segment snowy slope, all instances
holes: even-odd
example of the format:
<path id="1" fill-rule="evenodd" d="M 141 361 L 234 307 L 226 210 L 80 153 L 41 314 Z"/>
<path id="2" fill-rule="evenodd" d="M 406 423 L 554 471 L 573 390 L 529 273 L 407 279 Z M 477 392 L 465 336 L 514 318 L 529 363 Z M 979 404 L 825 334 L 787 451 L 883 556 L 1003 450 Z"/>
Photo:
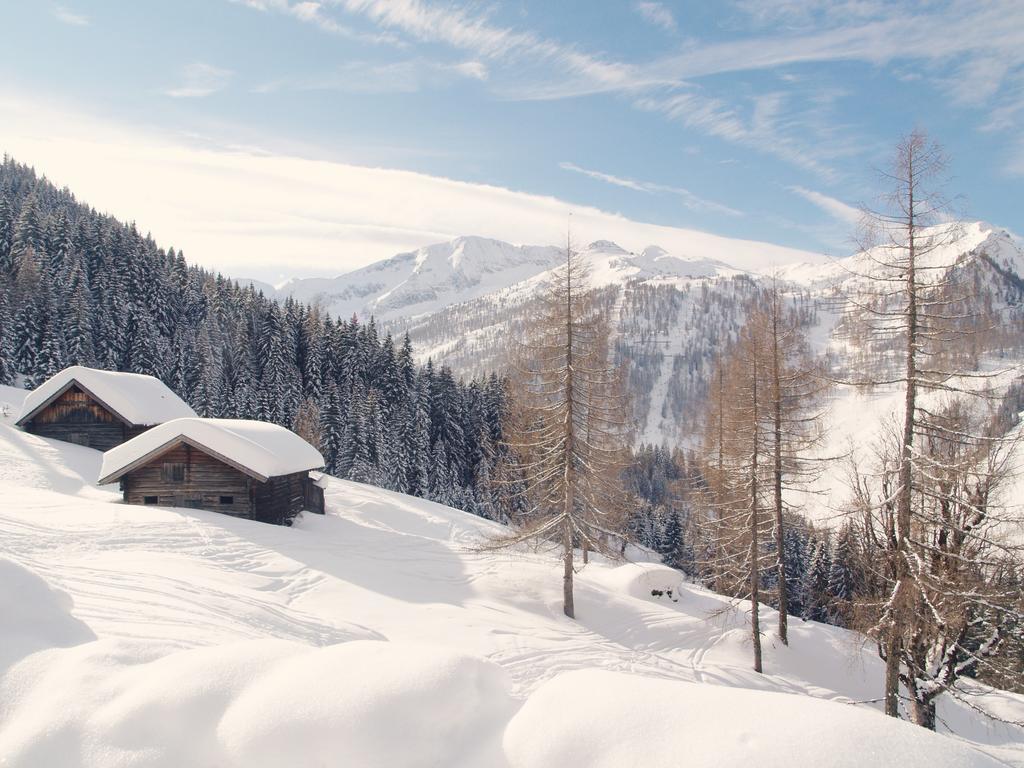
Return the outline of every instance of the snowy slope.
<path id="1" fill-rule="evenodd" d="M 265 284 L 258 285 L 265 293 L 281 298 L 291 296 L 302 301 L 319 303 L 334 316 L 346 318 L 356 314 L 367 320 L 371 315 L 382 321 L 402 316 L 407 318 L 439 310 L 451 304 L 469 300 L 522 281 L 553 266 L 560 258 L 558 248 L 538 246 L 515 246 L 505 242 L 481 237 L 461 237 L 448 242 L 426 246 L 414 252 L 403 253 L 336 278 L 291 279 L 270 292 Z"/>
<path id="2" fill-rule="evenodd" d="M 965 707 L 944 701 L 939 715 L 958 738 L 942 737 L 883 717 L 862 701 L 878 697 L 882 669 L 873 651 L 851 633 L 806 621 L 792 625 L 790 648 L 766 641 L 764 677 L 750 671 L 745 615 L 711 593 L 678 582 L 678 574 L 657 565 L 590 564 L 579 576 L 576 623 L 561 616 L 559 565 L 545 552 L 482 553 L 476 546 L 500 527 L 446 507 L 339 480 L 327 484 L 327 516 L 303 516 L 291 530 L 201 511 L 124 506 L 113 493 L 88 486 L 101 460 L 97 452 L 29 436 L 0 423 L 0 635 L 8 641 L 0 646 L 0 764 L 11 766 L 278 766 L 287 764 L 385 766 L 679 766 L 739 765 L 756 756 L 759 765 L 1024 765 L 1024 730 L 985 722 Z M 1007 718 L 1024 719 L 1024 698 L 996 692 L 978 700 Z M 674 599 L 650 595 L 671 586 Z M 16 398 L 16 391 L 3 388 L 0 400 Z"/>

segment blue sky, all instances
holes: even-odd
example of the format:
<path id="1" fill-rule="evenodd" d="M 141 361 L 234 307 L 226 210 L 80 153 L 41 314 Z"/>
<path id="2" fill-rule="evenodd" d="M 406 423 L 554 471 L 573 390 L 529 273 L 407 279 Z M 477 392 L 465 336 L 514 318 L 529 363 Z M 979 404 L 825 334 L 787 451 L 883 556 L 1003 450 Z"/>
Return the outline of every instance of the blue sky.
<path id="1" fill-rule="evenodd" d="M 199 260 L 236 271 L 247 262 L 232 249 L 259 251 L 255 217 L 225 207 L 216 225 L 181 210 L 190 205 L 189 179 L 215 190 L 227 171 L 209 172 L 209 153 L 295 160 L 287 172 L 245 169 L 250 189 L 264 183 L 260 221 L 282 257 L 256 253 L 251 271 L 267 278 L 292 271 L 327 274 L 442 236 L 469 232 L 537 243 L 553 238 L 547 219 L 531 233 L 532 207 L 598 210 L 629 221 L 764 241 L 838 256 L 849 250 L 854 207 L 880 191 L 873 168 L 883 165 L 895 139 L 915 126 L 925 127 L 951 154 L 951 191 L 962 196 L 963 213 L 1024 233 L 1021 193 L 1024 168 L 1024 2 L 988 1 L 777 0 L 576 2 L 393 0 L 177 0 L 173 2 L 3 2 L 4 45 L 0 47 L 1 148 L 30 163 L 90 201 L 195 251 Z M 443 215 L 426 212 L 413 223 L 347 205 L 359 189 L 331 187 L 332 207 L 312 223 L 297 201 L 315 198 L 319 174 L 358 175 L 358 167 L 413 171 L 417 182 L 377 175 L 373 184 L 390 185 L 376 200 L 406 196 L 409 209 L 444 205 Z M 532 201 L 475 211 L 470 195 L 448 201 L 431 193 L 433 177 L 525 193 Z M 295 206 L 289 221 L 276 220 L 273 179 L 282 172 L 281 207 Z M 172 168 L 158 146 L 189 150 Z M 84 154 L 104 163 L 105 189 Z M 375 233 L 357 238 L 337 232 L 368 225 Z M 637 230 L 635 248 L 654 231 Z M 134 142 L 153 151 L 126 154 Z M 229 184 L 217 193 L 221 200 L 234 196 Z M 313 171 L 299 161 L 325 162 Z"/>

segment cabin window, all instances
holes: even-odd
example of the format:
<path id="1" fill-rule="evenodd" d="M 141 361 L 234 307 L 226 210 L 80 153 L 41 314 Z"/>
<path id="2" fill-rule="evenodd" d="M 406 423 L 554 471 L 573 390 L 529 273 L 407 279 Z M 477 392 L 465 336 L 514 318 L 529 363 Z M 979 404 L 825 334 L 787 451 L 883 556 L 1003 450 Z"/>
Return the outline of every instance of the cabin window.
<path id="1" fill-rule="evenodd" d="M 219 503 L 222 505 L 233 505 L 233 496 L 229 495 L 221 495 L 219 498 Z"/>
<path id="2" fill-rule="evenodd" d="M 177 462 L 167 462 L 163 464 L 162 473 L 162 477 L 164 481 L 183 481 L 185 477 L 185 467 L 183 463 Z"/>
<path id="3" fill-rule="evenodd" d="M 89 447 L 90 443 L 89 434 L 84 432 L 72 432 L 70 435 L 70 442 L 82 446 Z"/>
<path id="4" fill-rule="evenodd" d="M 146 505 L 156 505 L 158 502 L 158 496 L 143 496 L 143 503 Z"/>

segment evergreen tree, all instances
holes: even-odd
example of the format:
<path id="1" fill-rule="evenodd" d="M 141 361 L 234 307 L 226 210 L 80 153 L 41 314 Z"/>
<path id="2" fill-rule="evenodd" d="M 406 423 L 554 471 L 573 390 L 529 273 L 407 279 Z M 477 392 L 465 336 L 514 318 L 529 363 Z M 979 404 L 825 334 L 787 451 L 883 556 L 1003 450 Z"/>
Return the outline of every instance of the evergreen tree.
<path id="1" fill-rule="evenodd" d="M 854 574 L 852 565 L 854 554 L 854 548 L 853 531 L 851 525 L 846 525 L 837 536 L 828 579 L 827 590 L 830 600 L 828 609 L 831 622 L 842 625 L 846 624 L 849 606 L 854 596 Z"/>
<path id="2" fill-rule="evenodd" d="M 824 622 L 829 620 L 829 579 L 831 568 L 831 558 L 827 538 L 821 538 L 815 543 L 805 575 L 803 592 L 804 598 L 804 618 Z"/>
<path id="3" fill-rule="evenodd" d="M 13 383 L 15 371 L 15 366 L 13 354 L 14 340 L 12 317 L 9 304 L 8 292 L 5 286 L 0 286 L 0 385 L 9 385 Z"/>
<path id="4" fill-rule="evenodd" d="M 14 226 L 12 206 L 9 197 L 4 191 L 0 189 L 0 278 L 8 280 L 13 270 L 13 262 L 11 251 L 13 240 L 13 230 Z"/>

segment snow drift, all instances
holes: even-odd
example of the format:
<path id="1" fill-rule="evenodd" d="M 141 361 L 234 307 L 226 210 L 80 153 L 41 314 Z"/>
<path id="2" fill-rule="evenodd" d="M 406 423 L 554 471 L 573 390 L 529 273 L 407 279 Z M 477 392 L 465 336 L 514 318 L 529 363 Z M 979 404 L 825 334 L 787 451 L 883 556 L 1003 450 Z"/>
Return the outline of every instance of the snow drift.
<path id="1" fill-rule="evenodd" d="M 632 765 L 647 768 L 715 768 L 755 764 L 760 768 L 790 768 L 794 766 L 828 766 L 834 768 L 922 765 L 937 768 L 997 766 L 1001 763 L 923 729 L 908 733 L 906 724 L 848 706 L 790 695 L 641 678 L 592 670 L 567 673 L 547 683 L 530 697 L 505 731 L 504 746 L 513 768 L 552 768 L 569 765 L 610 768 Z"/>

